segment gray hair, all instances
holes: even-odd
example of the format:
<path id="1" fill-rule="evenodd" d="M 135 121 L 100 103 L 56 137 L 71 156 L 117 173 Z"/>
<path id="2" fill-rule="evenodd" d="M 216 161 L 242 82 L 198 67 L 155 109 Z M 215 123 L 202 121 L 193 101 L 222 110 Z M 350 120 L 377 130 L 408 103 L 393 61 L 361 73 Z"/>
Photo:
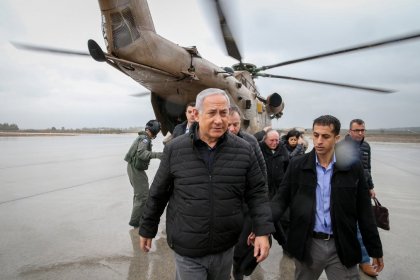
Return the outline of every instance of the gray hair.
<path id="1" fill-rule="evenodd" d="M 239 116 L 240 118 L 241 116 L 241 114 L 238 107 L 236 106 L 231 106 L 229 109 L 229 116 L 233 116 L 236 112 Z"/>
<path id="2" fill-rule="evenodd" d="M 273 129 L 272 130 L 271 128 L 267 130 L 263 137 L 262 141 L 265 141 L 268 135 L 270 134 L 277 133 L 279 136 L 280 138 L 280 134 L 277 130 Z"/>
<path id="3" fill-rule="evenodd" d="M 355 123 L 359 125 L 363 125 L 366 123 L 361 119 L 354 119 L 350 121 L 350 127 L 349 125 L 350 130 L 352 128 L 352 124 Z"/>
<path id="4" fill-rule="evenodd" d="M 201 114 L 203 107 L 203 102 L 206 97 L 213 95 L 222 95 L 226 98 L 227 102 L 228 108 L 230 107 L 230 101 L 228 96 L 225 91 L 217 88 L 209 88 L 202 91 L 197 95 L 196 100 L 196 110 L 198 110 Z"/>

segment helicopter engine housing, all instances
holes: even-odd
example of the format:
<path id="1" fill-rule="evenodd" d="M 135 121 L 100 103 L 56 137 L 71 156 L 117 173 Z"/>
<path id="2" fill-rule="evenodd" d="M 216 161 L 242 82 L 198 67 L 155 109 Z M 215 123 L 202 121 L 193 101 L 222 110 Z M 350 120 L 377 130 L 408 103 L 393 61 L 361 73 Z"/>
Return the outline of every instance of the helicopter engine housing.
<path id="1" fill-rule="evenodd" d="M 282 112 L 284 108 L 285 105 L 280 94 L 279 94 L 275 92 L 267 97 L 266 100 L 267 100 L 266 105 L 266 109 L 268 113 L 274 117 L 279 118 L 281 117 L 283 113 Z"/>

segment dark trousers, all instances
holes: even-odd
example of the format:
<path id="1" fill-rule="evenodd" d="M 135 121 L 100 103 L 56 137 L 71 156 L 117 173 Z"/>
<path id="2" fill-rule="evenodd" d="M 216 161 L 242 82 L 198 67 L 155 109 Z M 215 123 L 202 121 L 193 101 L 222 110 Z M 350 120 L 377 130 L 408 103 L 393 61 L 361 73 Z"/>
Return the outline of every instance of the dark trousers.
<path id="1" fill-rule="evenodd" d="M 244 272 L 239 269 L 242 262 L 247 255 L 250 249 L 251 250 L 253 251 L 253 246 L 249 246 L 247 245 L 247 241 L 248 237 L 252 230 L 252 221 L 250 216 L 248 212 L 245 213 L 243 228 L 238 241 L 234 248 L 233 263 L 233 275 L 235 280 L 243 279 L 243 273 Z"/>
<path id="2" fill-rule="evenodd" d="M 223 252 L 216 254 L 208 255 L 201 257 L 190 257 L 182 256 L 176 253 L 175 252 L 176 275 L 176 280 L 229 280 L 232 266 L 233 248 L 231 248 Z"/>

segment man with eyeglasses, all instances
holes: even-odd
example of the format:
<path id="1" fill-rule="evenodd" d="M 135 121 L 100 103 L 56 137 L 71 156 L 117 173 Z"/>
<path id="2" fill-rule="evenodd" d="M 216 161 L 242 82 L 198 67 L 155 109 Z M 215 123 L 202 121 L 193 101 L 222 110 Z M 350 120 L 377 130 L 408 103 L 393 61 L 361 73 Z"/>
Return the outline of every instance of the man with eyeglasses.
<path id="1" fill-rule="evenodd" d="M 371 171 L 371 149 L 369 143 L 365 141 L 365 136 L 366 130 L 364 121 L 360 119 L 353 119 L 350 123 L 350 127 L 348 135 L 346 135 L 345 140 L 346 141 L 352 140 L 358 146 L 360 154 L 360 159 L 362 162 L 364 169 L 366 180 L 368 184 L 370 192 L 371 197 L 375 197 L 374 185 L 372 180 Z"/>
<path id="2" fill-rule="evenodd" d="M 371 149 L 369 143 L 365 141 L 365 136 L 366 130 L 364 121 L 360 119 L 351 119 L 348 135 L 346 135 L 345 140 L 347 143 L 352 144 L 355 148 L 354 152 L 357 153 L 363 165 L 365 177 L 369 188 L 369 192 L 371 197 L 375 197 L 374 185 L 372 180 L 371 171 Z M 362 259 L 359 265 L 360 269 L 366 274 L 370 276 L 377 276 L 378 274 L 375 267 L 371 265 L 369 256 L 365 247 L 359 230 L 358 231 L 358 239 L 361 247 L 362 255 Z"/>

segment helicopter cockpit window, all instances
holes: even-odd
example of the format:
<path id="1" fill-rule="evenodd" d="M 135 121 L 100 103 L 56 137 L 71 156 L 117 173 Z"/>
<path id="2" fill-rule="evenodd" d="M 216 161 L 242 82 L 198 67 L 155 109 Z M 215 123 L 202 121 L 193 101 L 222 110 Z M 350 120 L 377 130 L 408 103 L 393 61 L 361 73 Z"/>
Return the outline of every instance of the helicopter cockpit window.
<path id="1" fill-rule="evenodd" d="M 121 13 L 117 12 L 110 15 L 112 24 L 112 28 L 113 44 L 116 49 L 124 47 L 130 44 L 135 40 L 140 37 L 139 33 L 135 26 L 133 17 L 130 9 L 128 8 L 122 11 Z"/>

